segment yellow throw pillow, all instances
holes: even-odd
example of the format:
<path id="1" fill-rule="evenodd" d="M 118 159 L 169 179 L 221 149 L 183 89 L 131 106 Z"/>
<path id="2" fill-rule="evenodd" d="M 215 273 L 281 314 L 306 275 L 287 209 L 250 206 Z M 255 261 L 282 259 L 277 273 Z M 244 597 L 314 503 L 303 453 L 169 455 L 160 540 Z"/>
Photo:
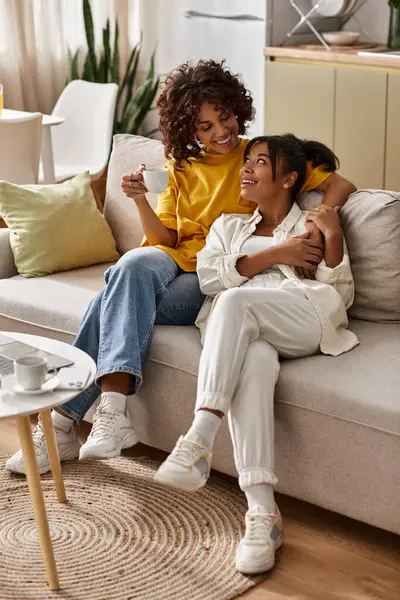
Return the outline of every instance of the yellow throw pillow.
<path id="1" fill-rule="evenodd" d="M 116 249 L 116 243 L 108 224 L 102 214 L 98 211 L 90 184 L 90 173 L 85 172 L 61 184 L 47 185 L 16 185 L 0 180 L 0 214 L 10 229 L 10 241 L 16 266 L 21 276 L 28 277 L 43 276 L 55 272 L 106 262 L 116 261 L 120 256 Z"/>

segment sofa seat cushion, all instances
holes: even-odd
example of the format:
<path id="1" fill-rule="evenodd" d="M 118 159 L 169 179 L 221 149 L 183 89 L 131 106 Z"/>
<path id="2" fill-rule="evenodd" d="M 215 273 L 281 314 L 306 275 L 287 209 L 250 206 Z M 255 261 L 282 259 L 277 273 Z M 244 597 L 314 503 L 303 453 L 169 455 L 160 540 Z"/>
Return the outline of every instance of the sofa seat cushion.
<path id="1" fill-rule="evenodd" d="M 378 324 L 365 321 L 355 320 L 349 325 L 360 339 L 360 346 L 338 357 L 317 356 L 300 359 L 283 361 L 276 392 L 276 401 L 329 415 L 334 417 L 392 433 L 400 436 L 400 404 L 399 400 L 400 380 L 400 324 Z M 159 326 L 154 329 L 153 341 L 148 360 L 177 370 L 174 386 L 179 386 L 179 371 L 184 371 L 196 376 L 201 348 L 198 330 L 194 328 Z M 174 390 L 168 389 L 165 395 L 170 396 Z"/>
<path id="2" fill-rule="evenodd" d="M 19 275 L 6 279 L 0 280 L 0 312 L 2 327 L 9 330 L 20 329 L 13 326 L 15 322 L 24 323 L 48 330 L 76 335 L 82 318 L 90 302 L 96 294 L 104 285 L 104 272 L 111 264 L 101 264 L 92 266 L 53 274 L 44 277 L 27 279 Z M 5 325 L 5 319 L 9 319 L 9 324 Z"/>

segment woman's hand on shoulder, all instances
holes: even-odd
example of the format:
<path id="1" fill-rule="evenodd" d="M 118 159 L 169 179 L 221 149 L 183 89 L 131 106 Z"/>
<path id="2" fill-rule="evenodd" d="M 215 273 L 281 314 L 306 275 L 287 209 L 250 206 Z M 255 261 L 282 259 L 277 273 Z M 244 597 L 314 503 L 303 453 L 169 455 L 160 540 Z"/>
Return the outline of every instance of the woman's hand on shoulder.
<path id="1" fill-rule="evenodd" d="M 339 215 L 340 207 L 331 208 L 331 207 L 324 204 L 320 204 L 312 209 L 307 216 L 307 222 L 311 222 L 315 224 L 324 236 L 325 238 L 342 234 L 341 224 Z"/>
<path id="2" fill-rule="evenodd" d="M 145 165 L 141 164 L 135 173 L 126 174 L 122 176 L 121 183 L 121 188 L 124 194 L 128 197 L 138 201 L 145 199 L 145 195 L 148 191 L 144 184 L 143 171 L 145 169 Z"/>
<path id="3" fill-rule="evenodd" d="M 323 235 L 317 226 L 311 220 L 307 224 L 307 230 L 310 236 L 306 239 L 316 242 L 323 251 L 324 245 L 324 240 Z M 308 279 L 315 280 L 315 270 L 308 269 L 300 267 L 298 267 L 297 270 L 299 277 L 303 279 Z"/>

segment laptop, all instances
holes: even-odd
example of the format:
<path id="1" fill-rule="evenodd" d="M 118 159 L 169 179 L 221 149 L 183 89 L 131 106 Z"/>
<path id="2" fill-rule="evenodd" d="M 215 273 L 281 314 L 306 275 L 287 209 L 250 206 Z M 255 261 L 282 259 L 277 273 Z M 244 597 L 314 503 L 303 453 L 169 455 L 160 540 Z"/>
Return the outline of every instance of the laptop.
<path id="1" fill-rule="evenodd" d="M 48 372 L 58 372 L 59 368 L 70 366 L 74 364 L 74 361 L 65 358 L 54 354 L 43 351 L 33 345 L 20 342 L 0 332 L 0 381 L 14 372 L 14 360 L 27 356 L 36 356 L 45 357 L 48 362 Z"/>

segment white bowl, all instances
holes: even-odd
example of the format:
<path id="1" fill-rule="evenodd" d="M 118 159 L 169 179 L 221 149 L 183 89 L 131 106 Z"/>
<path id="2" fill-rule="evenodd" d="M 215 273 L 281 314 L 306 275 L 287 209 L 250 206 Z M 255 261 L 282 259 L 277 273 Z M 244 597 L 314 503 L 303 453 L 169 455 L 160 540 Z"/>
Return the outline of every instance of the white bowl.
<path id="1" fill-rule="evenodd" d="M 322 37 L 328 44 L 340 46 L 354 45 L 359 41 L 360 37 L 360 33 L 355 32 L 341 31 L 333 32 L 332 31 L 328 32 L 322 33 Z"/>

